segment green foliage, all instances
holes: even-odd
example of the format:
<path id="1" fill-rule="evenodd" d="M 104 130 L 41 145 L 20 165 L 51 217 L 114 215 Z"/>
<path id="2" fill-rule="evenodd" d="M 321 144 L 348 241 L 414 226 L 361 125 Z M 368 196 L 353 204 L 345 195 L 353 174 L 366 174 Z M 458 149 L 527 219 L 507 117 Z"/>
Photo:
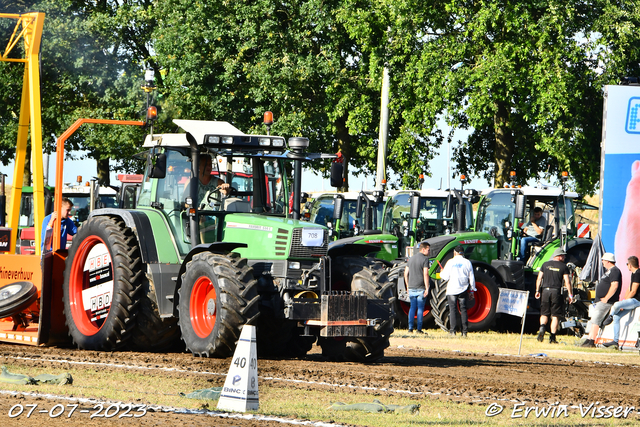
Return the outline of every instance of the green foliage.
<path id="1" fill-rule="evenodd" d="M 483 1 L 347 0 L 239 1 L 135 0 L 126 2 L 65 0 L 3 2 L 8 9 L 46 11 L 42 61 L 43 134 L 48 151 L 52 149 L 51 133 L 58 135 L 79 117 L 141 119 L 147 98 L 140 88 L 145 67 L 154 69 L 160 115 L 156 131 L 174 131 L 173 118 L 225 120 L 246 132 L 265 133 L 261 120 L 264 111 L 272 110 L 276 119 L 271 132 L 291 136 L 309 136 L 312 150 L 328 152 L 342 151 L 355 173 L 373 173 L 376 165 L 382 72 L 385 65 L 389 69 L 391 81 L 388 167 L 400 175 L 403 187 L 416 186 L 419 173 L 429 173 L 429 162 L 441 144 L 452 140 L 454 129 L 468 130 L 470 134 L 453 153 L 460 173 L 482 176 L 500 186 L 514 169 L 521 184 L 536 176 L 550 181 L 565 169 L 573 176 L 578 191 L 592 193 L 598 184 L 603 84 L 617 84 L 623 76 L 640 74 L 637 1 Z M 97 159 L 115 159 L 117 168 L 135 168 L 129 159 L 139 146 L 144 130 L 93 126 L 73 137 L 70 148 L 87 150 L 87 155 Z M 0 137 L 0 161 L 6 164 L 13 154 L 22 75 L 19 65 L 1 63 L 0 67 L 0 124 L 5 130 Z M 443 119 L 453 130 L 445 136 L 437 124 Z M 9 30 L 0 21 L 0 36 Z M 327 163 L 319 167 L 326 175 Z"/>

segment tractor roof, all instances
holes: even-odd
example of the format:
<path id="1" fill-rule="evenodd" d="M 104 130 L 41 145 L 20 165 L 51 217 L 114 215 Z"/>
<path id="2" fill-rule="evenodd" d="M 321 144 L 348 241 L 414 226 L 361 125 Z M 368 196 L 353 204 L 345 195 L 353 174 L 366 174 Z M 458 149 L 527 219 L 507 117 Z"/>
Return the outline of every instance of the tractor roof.
<path id="1" fill-rule="evenodd" d="M 210 121 L 188 120 L 175 119 L 172 121 L 181 128 L 193 136 L 198 145 L 212 145 L 206 140 L 210 136 L 222 137 L 244 137 L 252 139 L 259 138 L 267 138 L 271 141 L 275 140 L 279 140 L 283 143 L 278 147 L 279 152 L 285 150 L 283 137 L 266 135 L 248 135 L 238 129 L 226 121 Z M 143 147 L 150 148 L 158 145 L 176 147 L 190 147 L 185 133 L 172 133 L 168 134 L 159 134 L 147 135 L 144 142 Z M 230 149 L 231 148 L 236 149 L 235 143 L 229 143 L 230 145 L 224 148 Z M 269 145 L 262 147 L 262 150 L 276 148 Z M 249 148 L 246 143 L 242 148 Z M 237 138 L 233 138 L 229 140 L 237 141 Z"/>
<path id="2" fill-rule="evenodd" d="M 522 192 L 526 197 L 531 197 L 540 198 L 551 197 L 555 198 L 561 195 L 562 191 L 562 188 L 548 186 L 536 187 L 525 186 L 520 188 L 491 188 L 483 190 L 481 194 L 485 195 L 491 192 L 509 192 L 513 190 L 518 190 Z M 579 194 L 575 192 L 569 191 L 565 191 L 565 197 L 570 198 L 578 198 Z"/>

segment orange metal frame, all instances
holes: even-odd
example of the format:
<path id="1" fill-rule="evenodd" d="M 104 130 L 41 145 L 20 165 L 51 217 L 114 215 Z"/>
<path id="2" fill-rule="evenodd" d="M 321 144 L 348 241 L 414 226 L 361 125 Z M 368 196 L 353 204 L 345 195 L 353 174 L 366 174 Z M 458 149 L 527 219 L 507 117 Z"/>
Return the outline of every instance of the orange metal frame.
<path id="1" fill-rule="evenodd" d="M 23 280 L 34 283 L 38 291 L 39 299 L 26 310 L 20 314 L 27 325 L 17 323 L 11 318 L 0 319 L 0 341 L 33 345 L 52 345 L 58 342 L 64 342 L 67 338 L 67 329 L 64 316 L 62 298 L 63 275 L 67 253 L 66 249 L 60 249 L 45 253 L 42 258 L 37 255 L 26 255 L 6 254 L 0 255 L 0 286 Z M 79 119 L 58 138 L 56 158 L 57 162 L 55 192 L 55 209 L 57 216 L 53 229 L 60 230 L 60 221 L 63 180 L 64 142 L 84 123 L 97 124 L 130 125 L 143 126 L 146 122 L 138 121 L 130 121 L 98 119 Z M 53 248 L 60 248 L 60 233 L 53 233 Z M 42 223 L 44 218 L 40 218 L 36 223 Z"/>

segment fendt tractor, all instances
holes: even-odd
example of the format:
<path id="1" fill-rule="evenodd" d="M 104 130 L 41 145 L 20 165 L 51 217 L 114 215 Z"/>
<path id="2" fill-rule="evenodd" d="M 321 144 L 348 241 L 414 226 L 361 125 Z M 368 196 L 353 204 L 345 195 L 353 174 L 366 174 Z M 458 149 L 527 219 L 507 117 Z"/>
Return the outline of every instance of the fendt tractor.
<path id="1" fill-rule="evenodd" d="M 477 192 L 471 189 L 463 190 L 445 190 L 400 191 L 389 198 L 386 203 L 383 221 L 383 231 L 397 238 L 397 246 L 398 256 L 390 269 L 389 276 L 396 290 L 396 327 L 407 327 L 410 304 L 407 288 L 404 279 L 404 271 L 417 243 L 430 238 L 458 232 L 462 232 L 471 228 L 473 221 L 473 215 L 472 204 L 476 202 L 478 198 Z M 430 319 L 431 306 L 428 299 L 425 305 L 423 315 L 425 322 Z"/>
<path id="2" fill-rule="evenodd" d="M 393 329 L 393 291 L 385 269 L 364 255 L 378 248 L 370 245 L 331 244 L 327 228 L 299 220 L 302 162 L 335 155 L 305 154 L 308 138 L 289 137 L 287 152 L 284 138 L 266 135 L 247 135 L 225 122 L 174 120 L 186 133 L 148 136 L 143 146 L 148 150 L 148 165 L 134 209 L 95 209 L 75 237 L 66 260 L 63 289 L 64 311 L 70 336 L 79 348 L 111 350 L 124 346 L 138 350 L 162 350 L 173 347 L 180 337 L 195 356 L 226 357 L 233 353 L 243 324 L 257 325 L 258 352 L 263 356 L 296 357 L 304 355 L 317 340 L 325 355 L 335 359 L 368 362 L 382 357 Z M 203 155 L 213 157 L 213 179 L 220 177 L 231 184 L 231 194 L 225 198 L 219 190 L 208 192 L 206 209 L 198 209 L 199 172 L 195 166 Z M 285 174 L 287 162 L 294 162 L 293 203 L 289 205 L 290 181 Z M 241 165 L 245 186 L 234 186 L 234 165 Z M 343 182 L 340 174 L 333 182 Z"/>
<path id="3" fill-rule="evenodd" d="M 356 244 L 373 244 L 380 245 L 380 250 L 369 255 L 384 263 L 389 270 L 389 279 L 393 282 L 396 293 L 395 323 L 397 327 L 406 327 L 410 303 L 403 275 L 407 260 L 413 253 L 413 248 L 417 242 L 433 237 L 467 230 L 471 228 L 473 223 L 473 215 L 472 204 L 480 200 L 476 190 L 462 188 L 449 190 L 391 191 L 386 192 L 380 191 L 352 193 L 326 193 L 317 197 L 310 207 L 310 221 L 328 225 L 330 232 L 338 241 Z M 431 304 L 426 304 L 423 314 L 428 321 L 430 317 Z M 462 177 L 463 186 L 466 179 Z"/>
<path id="4" fill-rule="evenodd" d="M 431 299 L 432 313 L 437 324 L 443 329 L 449 330 L 449 309 L 446 296 L 446 283 L 439 279 L 439 272 L 453 255 L 453 249 L 458 245 L 464 246 L 465 256 L 473 264 L 477 290 L 468 310 L 469 331 L 482 331 L 497 326 L 496 306 L 500 287 L 529 291 L 528 315 L 539 315 L 539 301 L 535 299 L 535 281 L 542 264 L 550 259 L 555 249 L 562 247 L 567 253 L 566 261 L 570 267 L 583 267 L 592 245 L 592 240 L 577 237 L 573 202 L 578 198 L 578 194 L 564 190 L 564 184 L 562 188 L 546 187 L 515 187 L 485 190 L 479 203 L 473 231 L 440 236 L 426 239 L 430 243 L 432 263 L 429 272 L 435 283 Z M 519 260 L 521 233 L 535 207 L 541 207 L 547 224 L 541 239 L 529 246 L 523 260 Z M 575 304 L 567 305 L 570 312 L 580 318 L 587 317 L 588 308 L 584 301 L 588 300 L 588 288 L 579 286 L 573 291 L 579 298 Z"/>

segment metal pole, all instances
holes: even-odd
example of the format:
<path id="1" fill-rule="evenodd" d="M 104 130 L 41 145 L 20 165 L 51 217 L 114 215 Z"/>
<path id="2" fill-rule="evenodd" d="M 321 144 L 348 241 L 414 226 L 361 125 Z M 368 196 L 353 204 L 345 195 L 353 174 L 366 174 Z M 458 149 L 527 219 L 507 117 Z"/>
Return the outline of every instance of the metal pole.
<path id="1" fill-rule="evenodd" d="M 383 79 L 381 93 L 381 105 L 380 120 L 379 139 L 377 163 L 376 178 L 376 190 L 384 190 L 383 180 L 384 182 L 386 179 L 386 160 L 387 150 L 388 128 L 389 115 L 388 111 L 389 95 L 389 74 L 388 69 L 386 66 L 383 70 Z"/>

